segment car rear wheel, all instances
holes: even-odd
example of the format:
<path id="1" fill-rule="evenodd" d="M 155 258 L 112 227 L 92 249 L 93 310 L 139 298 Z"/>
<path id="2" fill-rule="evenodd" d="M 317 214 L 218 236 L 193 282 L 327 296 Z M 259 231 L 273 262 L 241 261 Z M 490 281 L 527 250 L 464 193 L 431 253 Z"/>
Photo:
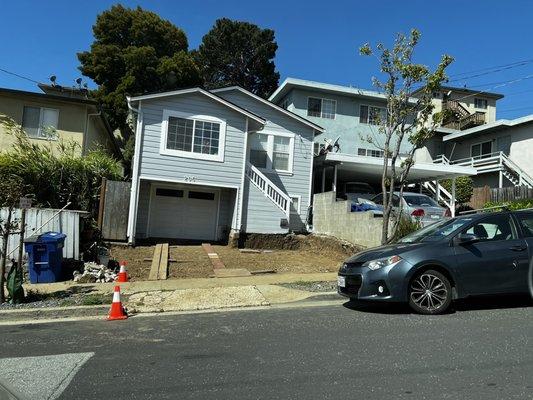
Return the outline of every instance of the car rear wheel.
<path id="1" fill-rule="evenodd" d="M 425 314 L 440 314 L 446 311 L 450 306 L 452 299 L 452 288 L 450 282 L 444 275 L 437 271 L 433 270 L 427 270 L 418 275 L 410 282 L 409 289 L 409 304 L 412 309 L 418 313 Z"/>

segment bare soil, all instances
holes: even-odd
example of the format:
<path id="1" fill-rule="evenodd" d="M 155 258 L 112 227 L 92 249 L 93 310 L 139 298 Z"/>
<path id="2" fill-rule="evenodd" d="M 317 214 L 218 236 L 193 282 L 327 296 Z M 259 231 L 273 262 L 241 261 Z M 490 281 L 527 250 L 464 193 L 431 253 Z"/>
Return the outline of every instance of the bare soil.
<path id="1" fill-rule="evenodd" d="M 336 271 L 340 263 L 349 256 L 361 250 L 357 247 L 330 237 L 310 235 L 248 235 L 243 242 L 247 248 L 272 251 L 259 253 L 244 253 L 233 247 L 221 245 L 212 245 L 227 268 L 245 268 L 251 271 L 268 270 L 274 270 L 279 273 L 289 272 L 296 273 L 331 272 Z M 170 258 L 177 261 L 169 263 L 169 278 L 207 278 L 213 274 L 212 265 L 207 255 L 200 245 L 179 245 L 170 247 Z M 110 255 L 117 260 L 127 260 L 128 272 L 131 280 L 147 280 L 152 262 L 142 260 L 153 257 L 154 246 L 138 246 L 133 248 L 125 246 L 112 246 Z"/>

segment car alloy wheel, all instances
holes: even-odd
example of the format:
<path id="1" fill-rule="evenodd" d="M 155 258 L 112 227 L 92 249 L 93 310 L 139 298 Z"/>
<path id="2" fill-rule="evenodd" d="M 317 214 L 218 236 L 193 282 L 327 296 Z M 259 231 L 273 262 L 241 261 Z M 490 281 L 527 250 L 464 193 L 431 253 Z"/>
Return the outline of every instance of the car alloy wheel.
<path id="1" fill-rule="evenodd" d="M 451 286 L 448 279 L 440 273 L 432 270 L 428 270 L 419 275 L 411 281 L 409 291 L 409 305 L 417 312 L 425 314 L 438 314 L 444 312 L 449 306 L 451 302 Z"/>

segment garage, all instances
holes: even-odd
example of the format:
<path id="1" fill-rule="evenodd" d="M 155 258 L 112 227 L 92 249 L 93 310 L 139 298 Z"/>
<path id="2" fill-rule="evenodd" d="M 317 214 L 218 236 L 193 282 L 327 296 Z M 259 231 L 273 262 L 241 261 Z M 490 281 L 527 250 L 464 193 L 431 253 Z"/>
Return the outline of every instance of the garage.
<path id="1" fill-rule="evenodd" d="M 161 238 L 177 238 L 197 240 L 216 240 L 217 224 L 219 201 L 219 191 L 215 189 L 210 189 L 182 186 L 164 186 L 154 185 L 151 191 L 149 220 L 148 225 L 149 236 Z"/>

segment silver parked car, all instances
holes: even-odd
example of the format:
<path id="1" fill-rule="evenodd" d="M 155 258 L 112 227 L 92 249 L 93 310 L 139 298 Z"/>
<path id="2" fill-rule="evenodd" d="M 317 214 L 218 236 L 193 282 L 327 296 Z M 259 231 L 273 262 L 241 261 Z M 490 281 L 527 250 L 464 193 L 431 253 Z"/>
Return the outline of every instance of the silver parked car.
<path id="1" fill-rule="evenodd" d="M 402 214 L 414 220 L 419 221 L 424 227 L 438 221 L 446 217 L 451 217 L 450 210 L 439 205 L 435 200 L 428 196 L 423 194 L 410 192 L 404 192 L 401 200 L 400 199 L 400 192 L 393 192 L 393 209 L 397 212 L 400 208 L 400 200 L 402 202 L 401 206 Z M 370 200 L 377 204 L 383 205 L 383 196 L 381 193 Z"/>

